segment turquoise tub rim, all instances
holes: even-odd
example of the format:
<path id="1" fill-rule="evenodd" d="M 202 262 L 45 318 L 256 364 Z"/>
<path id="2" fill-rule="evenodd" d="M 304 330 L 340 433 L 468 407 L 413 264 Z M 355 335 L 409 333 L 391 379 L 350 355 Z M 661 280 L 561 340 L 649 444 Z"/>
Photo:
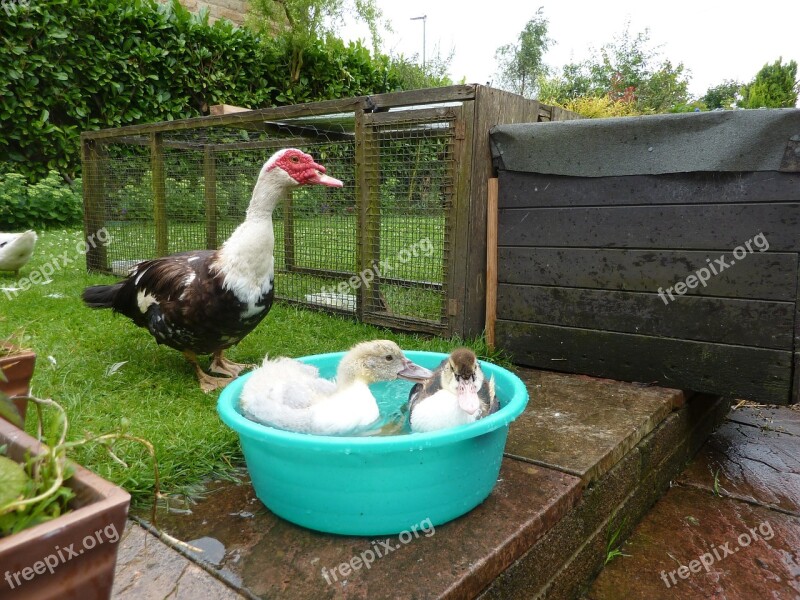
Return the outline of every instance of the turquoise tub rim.
<path id="1" fill-rule="evenodd" d="M 370 453 L 420 450 L 424 448 L 442 446 L 473 438 L 509 425 L 526 407 L 528 399 L 527 388 L 518 376 L 504 368 L 481 360 L 480 364 L 488 380 L 494 374 L 498 387 L 511 388 L 511 399 L 494 414 L 470 424 L 432 432 L 387 436 L 322 436 L 286 431 L 254 422 L 241 415 L 236 408 L 241 391 L 251 372 L 236 378 L 222 390 L 217 403 L 217 410 L 222 421 L 240 435 L 258 441 L 309 450 L 354 452 L 368 449 Z M 424 366 L 437 366 L 449 354 L 436 352 L 408 350 L 404 352 L 409 359 L 416 362 L 423 359 L 434 359 L 437 363 Z M 345 351 L 304 356 L 297 359 L 307 363 L 316 360 L 341 359 Z"/>

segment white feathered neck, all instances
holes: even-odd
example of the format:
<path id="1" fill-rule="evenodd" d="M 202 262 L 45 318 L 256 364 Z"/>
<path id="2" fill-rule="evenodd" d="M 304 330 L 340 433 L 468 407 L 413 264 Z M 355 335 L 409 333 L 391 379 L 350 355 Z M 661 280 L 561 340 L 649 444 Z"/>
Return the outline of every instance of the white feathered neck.
<path id="1" fill-rule="evenodd" d="M 274 274 L 274 236 L 272 214 L 278 203 L 286 198 L 290 190 L 298 185 L 297 181 L 281 168 L 272 168 L 271 162 L 267 162 L 262 168 L 253 191 L 244 222 L 239 225 L 217 253 L 213 266 L 225 275 L 223 287 L 232 291 L 240 301 L 253 305 L 261 296 L 269 292 Z"/>

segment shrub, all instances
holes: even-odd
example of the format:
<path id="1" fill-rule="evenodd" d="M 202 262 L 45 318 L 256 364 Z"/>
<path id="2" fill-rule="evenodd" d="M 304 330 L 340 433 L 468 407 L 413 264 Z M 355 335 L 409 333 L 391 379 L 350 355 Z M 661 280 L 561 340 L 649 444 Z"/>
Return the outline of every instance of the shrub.
<path id="1" fill-rule="evenodd" d="M 318 40 L 307 51 L 299 82 L 290 80 L 286 47 L 272 40 L 261 41 L 257 35 L 221 19 L 210 25 L 206 16 L 191 15 L 175 0 L 164 7 L 153 0 L 38 0 L 34 2 L 6 3 L 0 13 L 0 34 L 5 48 L 0 54 L 0 172 L 18 172 L 33 182 L 55 169 L 72 180 L 80 170 L 80 131 L 208 115 L 210 105 L 225 103 L 255 108 L 275 105 L 379 93 L 396 89 L 397 79 L 390 70 L 386 56 L 373 58 L 360 42 L 346 45 L 338 39 Z"/>
<path id="2" fill-rule="evenodd" d="M 576 98 L 569 101 L 562 105 L 565 109 L 579 114 L 587 118 L 599 118 L 631 116 L 644 114 L 637 108 L 636 103 L 610 99 L 608 96 L 586 96 Z"/>
<path id="3" fill-rule="evenodd" d="M 46 178 L 34 184 L 29 184 L 25 176 L 18 173 L 10 173 L 0 177 L 0 230 L 11 231 L 52 227 L 62 227 L 81 223 L 83 213 L 81 180 L 77 179 L 72 185 L 66 184 L 57 172 L 51 170 Z"/>

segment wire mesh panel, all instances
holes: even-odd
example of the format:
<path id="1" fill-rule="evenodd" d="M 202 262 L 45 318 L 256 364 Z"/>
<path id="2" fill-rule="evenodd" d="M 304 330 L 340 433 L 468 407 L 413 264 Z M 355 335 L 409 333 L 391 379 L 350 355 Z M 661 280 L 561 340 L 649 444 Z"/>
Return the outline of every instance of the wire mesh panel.
<path id="1" fill-rule="evenodd" d="M 399 326 L 414 324 L 421 329 L 444 331 L 447 327 L 447 267 L 451 244 L 450 239 L 451 216 L 455 191 L 455 146 L 456 128 L 460 111 L 457 107 L 447 107 L 365 115 L 362 205 L 363 222 L 362 241 L 364 272 L 373 276 L 372 285 L 362 292 L 363 318 L 369 322 Z"/>
<path id="2" fill-rule="evenodd" d="M 244 112 L 241 122 L 228 120 L 222 125 L 206 126 L 200 118 L 140 133 L 120 130 L 120 134 L 90 140 L 84 148 L 86 232 L 105 228 L 113 242 L 87 258 L 89 268 L 123 276 L 140 261 L 188 250 L 220 247 L 244 218 L 256 179 L 264 162 L 279 148 L 296 147 L 312 155 L 333 176 L 343 181 L 345 187 L 301 186 L 273 213 L 276 296 L 282 300 L 333 311 L 357 315 L 369 322 L 439 332 L 446 331 L 446 278 L 448 210 L 452 207 L 455 109 L 427 109 L 377 113 L 326 111 L 307 108 L 300 116 L 273 120 L 249 118 Z M 358 131 L 363 132 L 363 144 L 358 148 Z"/>

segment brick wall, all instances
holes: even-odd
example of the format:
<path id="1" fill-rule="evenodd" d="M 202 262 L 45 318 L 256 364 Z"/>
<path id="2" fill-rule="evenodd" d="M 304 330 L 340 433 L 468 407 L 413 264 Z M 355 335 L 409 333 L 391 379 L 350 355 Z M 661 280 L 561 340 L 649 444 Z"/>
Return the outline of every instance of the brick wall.
<path id="1" fill-rule="evenodd" d="M 195 13 L 199 12 L 202 8 L 208 8 L 211 22 L 221 18 L 227 19 L 238 25 L 243 24 L 247 12 L 248 6 L 247 0 L 180 0 L 180 3 L 191 12 Z M 165 3 L 168 0 L 158 0 Z"/>

